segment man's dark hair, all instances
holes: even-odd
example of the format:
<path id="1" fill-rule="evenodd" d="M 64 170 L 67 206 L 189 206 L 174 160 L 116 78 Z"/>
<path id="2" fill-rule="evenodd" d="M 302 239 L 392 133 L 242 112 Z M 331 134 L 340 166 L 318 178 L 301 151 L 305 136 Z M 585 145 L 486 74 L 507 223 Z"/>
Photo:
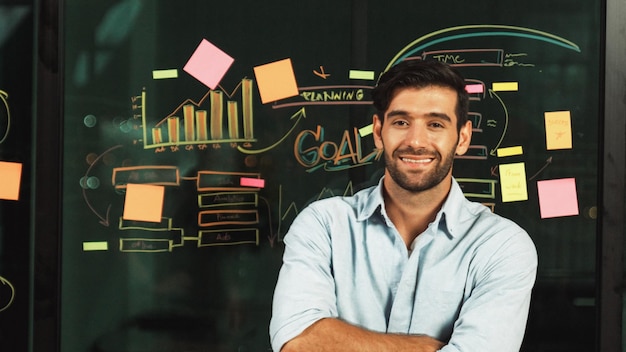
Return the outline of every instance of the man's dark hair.
<path id="1" fill-rule="evenodd" d="M 430 86 L 448 87 L 457 92 L 457 104 L 456 108 L 457 122 L 457 131 L 467 122 L 469 103 L 469 96 L 465 88 L 465 81 L 462 75 L 454 68 L 444 63 L 437 61 L 411 60 L 405 60 L 393 66 L 381 75 L 376 87 L 372 91 L 373 104 L 378 115 L 382 120 L 396 91 L 401 88 L 424 88 Z"/>

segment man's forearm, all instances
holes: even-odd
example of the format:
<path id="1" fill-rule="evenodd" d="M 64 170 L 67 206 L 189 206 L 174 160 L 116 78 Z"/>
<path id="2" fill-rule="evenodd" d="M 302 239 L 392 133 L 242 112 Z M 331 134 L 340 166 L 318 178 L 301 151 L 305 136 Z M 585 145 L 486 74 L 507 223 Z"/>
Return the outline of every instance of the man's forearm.
<path id="1" fill-rule="evenodd" d="M 315 323 L 306 329 L 301 334 L 284 345 L 281 352 L 303 352 L 310 351 L 323 352 L 327 351 L 362 352 L 374 351 L 379 352 L 389 351 L 400 352 L 404 351 L 417 352 L 434 352 L 443 347 L 444 343 L 425 335 L 413 335 L 387 334 L 369 331 L 349 324 L 337 319 L 327 318 Z"/>

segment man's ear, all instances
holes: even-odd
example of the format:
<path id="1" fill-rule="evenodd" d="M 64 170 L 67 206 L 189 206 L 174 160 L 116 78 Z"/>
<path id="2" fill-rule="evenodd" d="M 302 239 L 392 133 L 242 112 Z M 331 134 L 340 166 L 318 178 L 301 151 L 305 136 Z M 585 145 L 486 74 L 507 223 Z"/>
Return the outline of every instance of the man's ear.
<path id="1" fill-rule="evenodd" d="M 459 132 L 459 139 L 456 150 L 456 155 L 462 155 L 466 153 L 469 147 L 471 142 L 472 130 L 472 123 L 469 119 L 461 128 Z"/>
<path id="2" fill-rule="evenodd" d="M 381 135 L 382 131 L 382 126 L 383 122 L 376 113 L 373 116 L 373 134 L 375 145 L 377 149 L 382 150 L 383 148 L 383 144 Z"/>

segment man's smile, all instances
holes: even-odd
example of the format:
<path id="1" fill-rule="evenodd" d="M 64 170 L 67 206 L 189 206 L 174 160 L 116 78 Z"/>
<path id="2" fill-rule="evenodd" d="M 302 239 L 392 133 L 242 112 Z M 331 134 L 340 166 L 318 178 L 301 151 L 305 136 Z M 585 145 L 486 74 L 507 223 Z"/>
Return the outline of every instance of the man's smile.
<path id="1" fill-rule="evenodd" d="M 405 162 L 409 163 L 418 164 L 425 164 L 430 162 L 434 159 L 432 158 L 419 158 L 419 159 L 407 157 L 401 157 L 400 159 Z"/>

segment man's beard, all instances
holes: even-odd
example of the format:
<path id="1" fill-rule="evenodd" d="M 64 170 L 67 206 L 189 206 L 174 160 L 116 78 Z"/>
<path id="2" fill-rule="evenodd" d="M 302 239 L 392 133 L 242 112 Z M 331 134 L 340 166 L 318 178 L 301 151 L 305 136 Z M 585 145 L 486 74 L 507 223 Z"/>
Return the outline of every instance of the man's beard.
<path id="1" fill-rule="evenodd" d="M 441 154 L 435 151 L 430 152 L 423 148 L 418 150 L 409 147 L 399 150 L 395 150 L 390 157 L 384 152 L 385 166 L 391 177 L 401 188 L 414 193 L 425 191 L 430 189 L 436 186 L 442 182 L 451 170 L 455 154 L 454 150 L 450 151 L 446 158 L 442 158 Z M 415 173 L 404 173 L 396 167 L 398 163 L 402 162 L 397 154 L 408 155 L 427 155 L 433 158 L 433 162 L 437 162 L 435 169 L 425 173 L 421 172 Z"/>

